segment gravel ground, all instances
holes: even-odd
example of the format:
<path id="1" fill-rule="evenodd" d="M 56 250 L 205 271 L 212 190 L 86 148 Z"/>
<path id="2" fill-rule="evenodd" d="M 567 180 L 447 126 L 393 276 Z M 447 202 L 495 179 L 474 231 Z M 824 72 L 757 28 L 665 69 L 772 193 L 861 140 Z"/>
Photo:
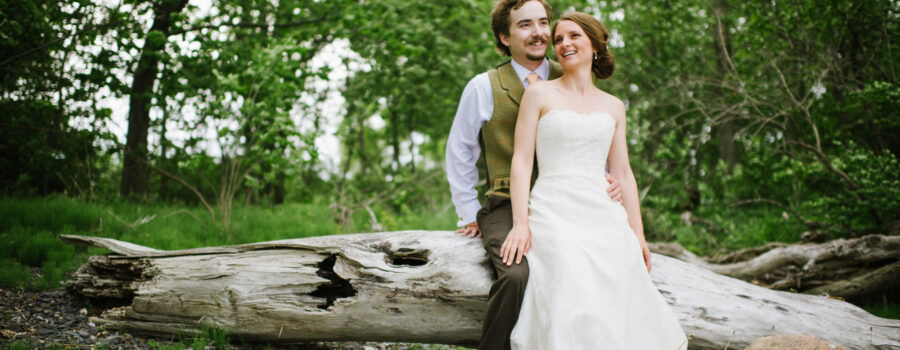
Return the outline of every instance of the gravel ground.
<path id="1" fill-rule="evenodd" d="M 15 291 L 0 289 L 0 349 L 6 349 L 13 345 L 22 345 L 26 348 L 89 349 L 99 348 L 112 349 L 150 349 L 179 344 L 179 339 L 146 337 L 104 329 L 88 319 L 100 310 L 92 310 L 86 301 L 61 289 L 49 291 Z M 398 343 L 353 342 L 321 343 L 268 346 L 263 344 L 234 344 L 229 347 L 235 349 L 286 349 L 309 350 L 401 350 L 412 349 L 433 350 L 454 349 L 448 346 Z"/>

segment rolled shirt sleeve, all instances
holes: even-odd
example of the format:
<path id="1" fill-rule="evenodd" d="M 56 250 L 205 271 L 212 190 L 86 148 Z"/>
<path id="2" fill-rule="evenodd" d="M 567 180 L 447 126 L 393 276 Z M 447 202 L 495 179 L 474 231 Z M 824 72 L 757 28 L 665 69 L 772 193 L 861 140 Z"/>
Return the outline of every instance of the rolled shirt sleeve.
<path id="1" fill-rule="evenodd" d="M 489 120 L 493 111 L 493 98 L 489 79 L 486 72 L 478 75 L 471 79 L 464 89 L 448 138 L 445 157 L 447 176 L 451 192 L 451 198 L 459 218 L 458 226 L 464 226 L 475 221 L 477 212 L 481 207 L 475 187 L 478 181 L 478 174 L 477 163 L 481 150 L 478 138 L 482 125 Z"/>

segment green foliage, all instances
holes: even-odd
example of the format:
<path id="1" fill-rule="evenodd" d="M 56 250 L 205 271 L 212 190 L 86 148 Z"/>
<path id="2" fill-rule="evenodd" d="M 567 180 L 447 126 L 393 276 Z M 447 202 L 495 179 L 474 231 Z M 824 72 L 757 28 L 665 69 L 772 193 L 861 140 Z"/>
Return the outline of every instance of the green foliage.
<path id="1" fill-rule="evenodd" d="M 48 3 L 33 1 L 6 1 L 0 7 L 0 89 L 0 195 L 22 195 L 64 192 L 73 195 L 92 196 L 97 176 L 109 169 L 110 165 L 101 145 L 114 139 L 106 126 L 110 115 L 109 110 L 99 107 L 96 102 L 106 94 L 120 92 L 124 86 L 115 70 L 122 66 L 113 53 L 117 49 L 127 50 L 135 45 L 121 43 L 120 47 L 90 47 L 112 27 L 123 23 L 111 16 L 108 23 L 100 24 L 99 16 L 105 12 L 102 6 L 90 1 L 73 0 Z M 123 39 L 129 37 L 127 31 L 121 31 Z"/>
<path id="2" fill-rule="evenodd" d="M 36 289 L 54 289 L 59 287 L 59 282 L 65 279 L 65 273 L 73 269 L 75 261 L 75 251 L 72 246 L 63 244 L 56 235 L 48 231 L 31 232 L 20 227 L 16 227 L 12 230 L 0 233 L 0 237 L 5 241 L 1 253 L 5 272 L 0 277 L 0 286 L 12 288 L 23 288 L 32 287 Z M 29 267 L 41 267 L 41 274 L 35 283 L 31 284 Z"/>
<path id="3" fill-rule="evenodd" d="M 4 349 L 11 350 L 26 350 L 31 349 L 33 348 L 31 344 L 26 342 L 26 343 L 15 341 L 12 342 L 3 346 Z"/>
<path id="4" fill-rule="evenodd" d="M 878 154 L 871 150 L 863 148 L 851 141 L 835 143 L 843 146 L 839 164 L 858 183 L 859 189 L 846 191 L 835 191 L 811 200 L 805 204 L 811 212 L 818 213 L 822 221 L 838 223 L 842 232 L 864 232 L 883 227 L 888 223 L 900 219 L 900 165 L 897 158 L 888 153 Z"/>
<path id="5" fill-rule="evenodd" d="M 0 287 L 11 289 L 22 289 L 30 287 L 30 283 L 31 273 L 27 267 L 12 259 L 4 253 L 0 259 Z"/>
<path id="6" fill-rule="evenodd" d="M 89 190 L 90 174 L 98 171 L 97 166 L 103 163 L 97 160 L 102 157 L 92 144 L 98 136 L 95 132 L 74 129 L 68 125 L 71 118 L 58 107 L 45 100 L 10 100 L 0 98 L 0 125 L 0 152 L 4 155 L 0 160 L 0 194 L 11 195 L 46 194 L 70 190 L 76 193 Z"/>
<path id="7" fill-rule="evenodd" d="M 226 330 L 220 328 L 213 325 L 202 325 L 202 338 L 208 339 L 211 344 L 218 348 L 227 348 L 230 344 L 230 338 Z"/>
<path id="8" fill-rule="evenodd" d="M 48 254 L 55 248 L 63 245 L 50 234 L 45 232 L 40 232 L 33 236 L 29 234 L 22 232 L 13 233 L 13 237 L 11 237 L 12 245 L 18 248 L 15 256 L 24 264 L 34 267 L 39 267 L 48 258 Z"/>
<path id="9" fill-rule="evenodd" d="M 648 227 L 664 227 L 671 232 L 683 230 L 677 220 L 661 220 L 664 211 L 686 211 L 718 224 L 725 233 L 748 226 L 740 245 L 772 239 L 794 239 L 804 230 L 826 230 L 837 236 L 886 231 L 887 226 L 898 219 L 897 166 L 900 111 L 896 79 L 897 59 L 885 48 L 898 39 L 897 22 L 888 20 L 889 1 L 817 3 L 811 2 L 785 7 L 775 3 L 722 1 L 699 1 L 622 3 L 599 9 L 600 17 L 614 33 L 619 33 L 625 46 L 611 48 L 618 65 L 614 78 L 599 85 L 624 99 L 628 107 L 630 154 L 638 183 L 647 189 L 644 206 L 656 211 Z M 789 220 L 753 216 L 762 214 L 779 215 L 784 210 Z M 726 212 L 733 223 L 722 225 L 716 217 Z M 782 225 L 781 234 L 758 232 L 776 230 L 770 225 Z M 612 16 L 622 10 L 625 17 Z M 672 229 L 663 224 L 674 221 Z"/>
<path id="10" fill-rule="evenodd" d="M 0 199 L 0 226 L 0 232 L 8 232 L 18 228 L 28 228 L 30 232 L 44 231 L 57 232 L 69 231 L 76 232 L 93 232 L 99 228 L 105 227 L 106 232 L 120 232 L 123 228 L 121 224 L 117 222 L 100 205 L 79 205 L 77 201 L 64 197 L 50 197 L 25 199 L 4 197 Z"/>
<path id="11" fill-rule="evenodd" d="M 45 269 L 36 286 L 50 286 L 81 255 L 48 256 L 58 234 L 76 232 L 115 237 L 158 248 L 173 249 L 345 232 L 411 229 L 453 229 L 455 218 L 441 167 L 445 143 L 463 86 L 473 76 L 508 59 L 495 53 L 488 17 L 494 1 L 308 1 L 222 0 L 209 12 L 191 5 L 173 14 L 170 32 L 148 31 L 154 8 L 150 2 L 128 2 L 122 6 L 78 0 L 39 5 L 34 1 L 9 2 L 0 15 L 0 154 L 0 195 L 23 197 L 59 193 L 84 199 L 76 203 L 62 198 L 0 200 L 0 234 L 14 238 L 33 232 L 35 239 L 1 248 L 9 263 Z M 796 241 L 803 231 L 823 230 L 835 237 L 885 231 L 900 219 L 900 86 L 895 75 L 899 64 L 891 44 L 900 42 L 896 4 L 890 0 L 806 2 L 785 6 L 778 2 L 648 0 L 639 2 L 551 1 L 556 16 L 572 8 L 592 13 L 612 31 L 611 48 L 617 63 L 615 76 L 597 85 L 622 99 L 628 107 L 629 154 L 641 194 L 646 236 L 658 240 L 675 240 L 700 254 L 778 241 Z M 117 198 L 122 141 L 111 132 L 112 111 L 97 104 L 107 97 L 126 98 L 144 43 L 158 60 L 159 74 L 150 95 L 148 162 L 155 167 L 144 203 L 121 202 Z M 701 221 L 688 224 L 681 217 L 686 211 Z"/>
<path id="12" fill-rule="evenodd" d="M 878 304 L 866 306 L 865 309 L 870 313 L 879 317 L 891 319 L 900 319 L 900 304 L 894 303 L 887 303 L 883 304 Z"/>

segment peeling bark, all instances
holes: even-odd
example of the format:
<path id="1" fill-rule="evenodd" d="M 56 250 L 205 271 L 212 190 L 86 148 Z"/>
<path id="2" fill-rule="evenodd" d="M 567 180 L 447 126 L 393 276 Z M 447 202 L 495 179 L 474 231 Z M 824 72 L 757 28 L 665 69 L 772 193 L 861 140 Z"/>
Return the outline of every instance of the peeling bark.
<path id="1" fill-rule="evenodd" d="M 461 237 L 450 232 L 408 231 L 367 234 L 328 236 L 176 251 L 160 251 L 109 239 L 63 235 L 65 242 L 101 246 L 121 255 L 94 256 L 76 272 L 66 287 L 95 301 L 118 297 L 122 306 L 109 309 L 91 320 L 110 328 L 160 335 L 199 331 L 201 324 L 214 324 L 243 339 L 273 342 L 329 341 L 394 341 L 472 345 L 478 341 L 492 273 L 480 240 Z M 811 335 L 846 348 L 890 349 L 900 345 L 900 321 L 878 318 L 851 304 L 826 297 L 774 291 L 737 280 L 670 257 L 655 255 L 652 279 L 691 337 L 691 349 L 745 348 L 756 338 L 782 333 Z"/>

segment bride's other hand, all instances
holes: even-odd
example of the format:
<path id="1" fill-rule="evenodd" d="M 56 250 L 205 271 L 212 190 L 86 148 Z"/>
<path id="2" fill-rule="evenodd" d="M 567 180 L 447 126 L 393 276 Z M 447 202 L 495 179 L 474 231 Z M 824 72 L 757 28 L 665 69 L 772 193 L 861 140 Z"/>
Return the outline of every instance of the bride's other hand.
<path id="1" fill-rule="evenodd" d="M 620 184 L 611 174 L 607 173 L 606 178 L 609 183 L 607 190 L 608 195 L 612 201 L 617 202 L 621 204 L 623 200 L 623 196 L 621 186 Z"/>
<path id="2" fill-rule="evenodd" d="M 652 272 L 651 271 L 651 253 L 649 249 L 648 244 L 645 242 L 641 242 L 640 246 L 641 246 L 642 253 L 648 273 Z"/>
<path id="3" fill-rule="evenodd" d="M 500 249 L 500 255 L 507 266 L 511 266 L 514 261 L 517 264 L 521 263 L 522 257 L 530 250 L 531 242 L 531 238 L 530 229 L 526 227 L 522 228 L 518 226 L 514 225 Z"/>
<path id="4" fill-rule="evenodd" d="M 466 226 L 455 231 L 458 234 L 460 234 L 465 237 L 476 238 L 481 236 L 481 231 L 476 221 L 466 225 Z"/>

